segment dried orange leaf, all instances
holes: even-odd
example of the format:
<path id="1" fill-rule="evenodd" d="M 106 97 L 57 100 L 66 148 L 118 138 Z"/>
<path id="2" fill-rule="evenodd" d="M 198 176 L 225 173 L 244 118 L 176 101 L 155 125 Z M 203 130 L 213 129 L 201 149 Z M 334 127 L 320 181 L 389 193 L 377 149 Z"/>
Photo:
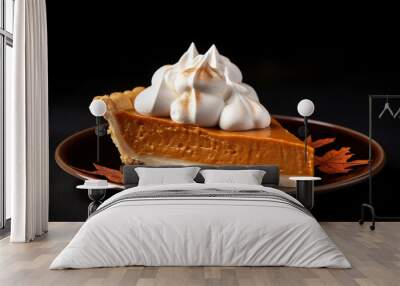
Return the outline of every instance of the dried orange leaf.
<path id="1" fill-rule="evenodd" d="M 368 160 L 360 160 L 348 161 L 355 155 L 350 152 L 350 147 L 343 147 L 338 150 L 331 150 L 327 152 L 322 156 L 315 156 L 315 160 L 314 164 L 320 171 L 328 174 L 347 173 L 353 169 L 351 167 L 368 164 Z"/>
<path id="2" fill-rule="evenodd" d="M 118 170 L 113 169 L 96 164 L 93 164 L 96 169 L 97 170 L 91 171 L 75 168 L 78 170 L 83 173 L 94 175 L 104 176 L 105 177 L 111 182 L 115 183 L 122 184 L 122 172 Z"/>
<path id="3" fill-rule="evenodd" d="M 312 141 L 312 137 L 310 135 L 307 139 L 307 141 L 308 145 L 309 145 L 315 149 L 319 148 L 332 143 L 337 139 L 333 137 L 331 138 L 327 138 L 321 139 L 314 141 Z"/>

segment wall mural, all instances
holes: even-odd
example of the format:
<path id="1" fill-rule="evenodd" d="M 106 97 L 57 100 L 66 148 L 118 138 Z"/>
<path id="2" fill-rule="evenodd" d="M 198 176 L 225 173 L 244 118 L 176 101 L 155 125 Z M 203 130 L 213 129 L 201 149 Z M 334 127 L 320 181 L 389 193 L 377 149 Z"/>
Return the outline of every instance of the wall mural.
<path id="1" fill-rule="evenodd" d="M 89 201 L 86 192 L 75 190 L 82 177 L 104 178 L 121 185 L 121 167 L 125 164 L 278 164 L 281 169 L 281 185 L 291 186 L 286 177 L 294 175 L 314 175 L 323 179 L 316 182 L 316 195 L 313 213 L 319 220 L 358 220 L 360 216 L 360 204 L 366 201 L 368 194 L 368 94 L 396 93 L 400 89 L 398 68 L 400 64 L 396 47 L 343 42 L 325 44 L 314 39 L 297 41 L 289 36 L 269 35 L 267 43 L 263 43 L 251 23 L 242 26 L 239 41 L 236 33 L 204 33 L 204 28 L 187 33 L 164 33 L 143 25 L 133 29 L 131 20 L 120 16 L 121 11 L 99 11 L 101 16 L 88 17 L 92 10 L 68 10 L 76 20 L 72 22 L 60 8 L 49 3 L 49 67 L 51 151 L 58 154 L 51 162 L 50 220 L 85 220 Z M 387 178 L 396 178 L 397 164 L 400 160 L 396 152 L 391 152 L 384 169 L 385 153 L 397 148 L 391 137 L 383 129 L 372 145 L 372 167 L 375 171 L 378 189 L 386 189 L 395 183 Z M 375 202 L 379 213 L 383 215 L 396 213 L 398 192 L 392 191 Z M 95 98 L 105 103 L 105 114 L 97 119 L 100 127 L 97 133 L 107 133 L 99 138 L 100 153 L 97 159 L 96 121 L 88 108 Z M 297 104 L 306 97 L 315 103 L 315 111 L 308 121 L 309 130 L 305 135 L 304 120 L 297 112 Z M 65 37 L 72 28 L 83 32 L 75 34 L 76 48 L 65 44 Z M 393 118 L 388 108 L 381 117 L 382 125 Z M 308 157 L 304 161 L 304 140 L 306 134 Z M 390 99 L 388 104 L 394 115 L 398 112 Z M 377 117 L 382 113 L 384 100 L 376 113 Z M 113 35 L 111 42 L 105 41 L 105 34 Z M 173 32 L 172 23 L 165 23 Z"/>

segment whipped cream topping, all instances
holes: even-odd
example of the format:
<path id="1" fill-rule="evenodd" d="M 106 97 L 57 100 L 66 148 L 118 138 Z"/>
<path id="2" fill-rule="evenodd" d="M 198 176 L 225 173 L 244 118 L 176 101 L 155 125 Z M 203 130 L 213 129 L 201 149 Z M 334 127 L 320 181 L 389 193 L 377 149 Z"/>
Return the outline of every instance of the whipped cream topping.
<path id="1" fill-rule="evenodd" d="M 141 92 L 136 98 L 134 104 L 135 110 L 141 114 L 162 117 L 170 117 L 174 122 L 189 124 L 194 124 L 204 127 L 210 127 L 219 126 L 222 130 L 238 131 L 264 128 L 270 125 L 271 118 L 265 107 L 260 103 L 256 92 L 252 87 L 242 82 L 242 74 L 238 67 L 227 58 L 219 54 L 214 44 L 204 55 L 199 54 L 193 42 L 176 64 L 163 66 L 154 73 L 150 86 Z"/>

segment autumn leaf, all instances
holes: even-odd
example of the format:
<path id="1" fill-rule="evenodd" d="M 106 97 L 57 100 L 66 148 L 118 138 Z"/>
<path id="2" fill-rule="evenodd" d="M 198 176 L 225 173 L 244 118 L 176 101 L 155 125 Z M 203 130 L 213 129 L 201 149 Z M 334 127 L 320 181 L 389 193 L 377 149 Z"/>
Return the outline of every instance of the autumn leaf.
<path id="1" fill-rule="evenodd" d="M 328 174 L 347 173 L 352 170 L 352 167 L 362 165 L 368 164 L 368 160 L 358 160 L 348 161 L 355 155 L 350 152 L 350 147 L 343 147 L 338 150 L 331 150 L 327 152 L 322 156 L 315 156 L 314 160 L 314 164 L 320 171 Z"/>
<path id="2" fill-rule="evenodd" d="M 318 168 L 318 170 L 324 173 L 329 174 L 347 173 L 352 170 L 352 167 L 362 165 L 368 164 L 368 160 L 358 160 L 348 161 L 355 155 L 350 152 L 350 147 L 343 147 L 338 150 L 331 150 L 327 152 L 322 156 L 314 155 L 314 166 Z M 337 138 L 326 138 L 313 141 L 311 135 L 307 139 L 308 144 L 315 149 L 325 146 L 334 142 Z"/>
<path id="3" fill-rule="evenodd" d="M 312 139 L 311 134 L 307 139 L 307 144 L 314 148 L 315 149 L 319 148 L 332 143 L 337 139 L 333 137 L 331 138 L 327 138 L 321 139 L 314 141 L 312 141 Z"/>
<path id="4" fill-rule="evenodd" d="M 97 170 L 91 171 L 75 168 L 78 170 L 83 173 L 95 175 L 98 175 L 106 177 L 108 181 L 115 183 L 122 184 L 123 180 L 122 172 L 118 170 L 102 166 L 97 164 L 93 164 L 96 169 Z"/>

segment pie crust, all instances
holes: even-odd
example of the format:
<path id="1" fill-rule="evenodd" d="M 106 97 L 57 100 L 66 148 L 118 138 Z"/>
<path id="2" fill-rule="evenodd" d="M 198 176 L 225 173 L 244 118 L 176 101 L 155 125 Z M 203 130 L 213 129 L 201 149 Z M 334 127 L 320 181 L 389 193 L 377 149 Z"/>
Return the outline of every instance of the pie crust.
<path id="1" fill-rule="evenodd" d="M 246 131 L 226 131 L 216 128 L 205 128 L 194 125 L 177 123 L 168 118 L 162 118 L 143 115 L 136 112 L 133 105 L 134 99 L 144 88 L 137 87 L 132 90 L 114 93 L 96 98 L 104 101 L 108 107 L 105 117 L 109 124 L 108 132 L 118 149 L 121 156 L 121 161 L 125 164 L 168 165 L 189 165 L 194 164 L 217 165 L 261 165 L 266 164 L 279 165 L 281 172 L 281 179 L 290 176 L 312 176 L 314 172 L 314 149 L 308 145 L 308 160 L 304 158 L 304 143 L 280 125 L 278 121 L 272 118 L 270 127 L 261 129 Z M 288 180 L 284 185 L 290 184 Z"/>

